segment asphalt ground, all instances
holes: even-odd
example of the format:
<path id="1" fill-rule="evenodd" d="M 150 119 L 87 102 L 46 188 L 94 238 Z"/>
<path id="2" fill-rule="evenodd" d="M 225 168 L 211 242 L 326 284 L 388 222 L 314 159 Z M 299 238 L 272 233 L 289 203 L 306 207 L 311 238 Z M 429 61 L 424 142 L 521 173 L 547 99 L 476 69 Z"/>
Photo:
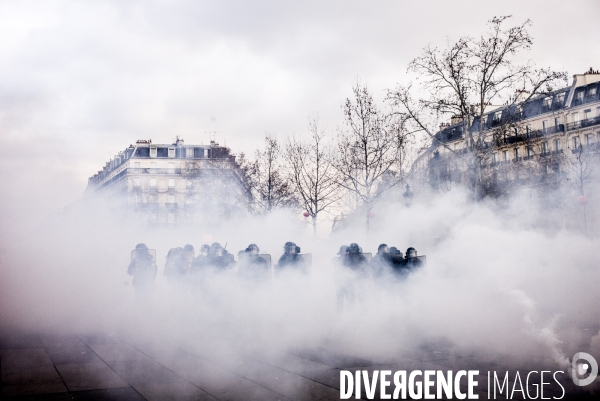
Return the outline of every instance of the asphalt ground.
<path id="1" fill-rule="evenodd" d="M 528 371 L 545 369 L 539 366 L 515 366 L 499 356 L 489 354 L 459 355 L 434 345 L 405 349 L 374 360 L 340 351 L 333 340 L 319 347 L 267 352 L 252 350 L 240 352 L 217 342 L 188 347 L 161 341 L 138 340 L 116 335 L 102 335 L 69 333 L 53 334 L 11 331 L 0 334 L 1 398 L 16 400 L 190 400 L 340 400 L 340 370 L 368 371 L 371 376 L 374 371 L 421 370 L 479 370 L 477 393 L 480 399 L 505 399 L 507 394 L 487 397 L 487 371 L 494 372 L 500 377 L 509 372 L 508 388 L 514 388 L 517 370 L 524 384 Z M 574 385 L 567 375 L 557 376 L 564 390 L 550 377 L 545 380 L 544 396 L 556 399 L 597 399 L 598 394 L 591 394 Z M 537 379 L 529 383 L 530 394 L 535 396 Z M 511 399 L 526 399 L 517 390 Z M 379 399 L 379 387 L 375 392 L 375 399 Z M 548 367 L 547 370 L 555 371 L 557 367 Z M 462 392 L 468 390 L 461 384 Z M 361 394 L 365 398 L 364 385 Z"/>

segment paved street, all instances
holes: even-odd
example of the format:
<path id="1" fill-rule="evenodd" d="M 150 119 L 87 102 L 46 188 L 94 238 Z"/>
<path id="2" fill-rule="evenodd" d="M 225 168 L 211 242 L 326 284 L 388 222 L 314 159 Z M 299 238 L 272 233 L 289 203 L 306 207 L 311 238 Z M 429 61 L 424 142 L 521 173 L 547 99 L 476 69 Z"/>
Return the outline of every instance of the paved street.
<path id="1" fill-rule="evenodd" d="M 18 400 L 280 400 L 292 399 L 309 400 L 340 400 L 339 381 L 341 369 L 357 370 L 441 370 L 478 369 L 482 372 L 478 379 L 485 389 L 487 369 L 504 374 L 506 368 L 496 363 L 492 355 L 468 355 L 460 356 L 434 349 L 410 349 L 376 360 L 368 360 L 336 351 L 333 341 L 330 347 L 292 350 L 285 352 L 257 352 L 237 353 L 214 344 L 191 351 L 165 343 L 136 342 L 114 336 L 62 334 L 3 333 L 0 338 L 1 388 L 3 397 Z M 564 375 L 562 383 L 568 393 L 564 399 L 594 399 L 581 393 Z M 557 384 L 545 386 L 545 396 L 560 397 L 562 393 Z M 481 399 L 487 399 L 486 390 L 479 393 Z M 523 367 L 522 372 L 526 372 L 535 368 Z M 509 377 L 514 378 L 514 370 L 510 370 Z M 514 398 L 519 399 L 520 392 Z"/>

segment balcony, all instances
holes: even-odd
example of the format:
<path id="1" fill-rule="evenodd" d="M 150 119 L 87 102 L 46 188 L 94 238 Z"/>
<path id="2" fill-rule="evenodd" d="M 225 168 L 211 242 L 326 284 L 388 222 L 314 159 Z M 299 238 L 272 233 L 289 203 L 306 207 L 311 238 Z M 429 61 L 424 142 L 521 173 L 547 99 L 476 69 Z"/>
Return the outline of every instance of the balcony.
<path id="1" fill-rule="evenodd" d="M 550 135 L 561 132 L 564 132 L 565 127 L 564 124 L 560 124 L 552 127 L 543 128 L 542 130 L 540 130 L 541 135 Z"/>
<path id="2" fill-rule="evenodd" d="M 567 124 L 567 131 L 575 130 L 592 126 L 600 124 L 600 116 L 590 118 L 583 120 L 570 123 Z"/>
<path id="3" fill-rule="evenodd" d="M 181 168 L 128 168 L 126 173 L 133 174 L 181 174 Z"/>

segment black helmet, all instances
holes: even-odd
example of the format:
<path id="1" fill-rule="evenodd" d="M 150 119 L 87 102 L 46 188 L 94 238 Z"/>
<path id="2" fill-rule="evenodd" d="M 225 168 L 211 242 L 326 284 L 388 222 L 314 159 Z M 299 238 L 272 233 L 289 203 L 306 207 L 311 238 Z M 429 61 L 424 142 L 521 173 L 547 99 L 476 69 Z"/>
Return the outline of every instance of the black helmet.
<path id="1" fill-rule="evenodd" d="M 146 245 L 144 243 L 140 243 L 136 245 L 135 249 L 143 249 L 147 250 L 148 249 Z"/>
<path id="2" fill-rule="evenodd" d="M 289 254 L 300 253 L 300 247 L 296 246 L 296 244 L 292 242 L 286 242 L 284 246 L 284 252 L 285 254 Z"/>
<path id="3" fill-rule="evenodd" d="M 378 248 L 378 253 L 388 253 L 389 251 L 387 244 L 380 244 Z"/>
<path id="4" fill-rule="evenodd" d="M 339 250 L 337 254 L 341 256 L 342 255 L 344 255 L 348 253 L 348 246 L 344 245 L 342 245 Z"/>
<path id="5" fill-rule="evenodd" d="M 245 252 L 247 253 L 254 254 L 258 254 L 260 251 L 259 247 L 255 244 L 251 244 L 246 248 Z"/>
<path id="6" fill-rule="evenodd" d="M 361 247 L 357 244 L 355 243 L 351 243 L 348 248 L 348 253 L 353 254 L 357 254 L 362 253 L 362 251 Z"/>
<path id="7" fill-rule="evenodd" d="M 186 244 L 184 247 L 184 250 L 188 251 L 192 251 L 192 252 L 194 251 L 194 247 L 190 244 Z"/>
<path id="8" fill-rule="evenodd" d="M 401 255 L 401 252 L 395 247 L 390 247 L 389 249 L 389 253 L 392 254 L 396 255 L 399 254 Z"/>
<path id="9" fill-rule="evenodd" d="M 200 250 L 200 254 L 203 255 L 208 255 L 210 248 L 210 246 L 206 244 L 205 244 L 201 246 Z"/>
<path id="10" fill-rule="evenodd" d="M 214 257 L 217 256 L 222 256 L 224 252 L 224 250 L 223 248 L 219 243 L 215 242 L 210 247 L 209 251 L 209 255 Z"/>
<path id="11" fill-rule="evenodd" d="M 417 252 L 414 247 L 409 247 L 406 252 L 405 258 L 409 258 L 417 257 Z"/>

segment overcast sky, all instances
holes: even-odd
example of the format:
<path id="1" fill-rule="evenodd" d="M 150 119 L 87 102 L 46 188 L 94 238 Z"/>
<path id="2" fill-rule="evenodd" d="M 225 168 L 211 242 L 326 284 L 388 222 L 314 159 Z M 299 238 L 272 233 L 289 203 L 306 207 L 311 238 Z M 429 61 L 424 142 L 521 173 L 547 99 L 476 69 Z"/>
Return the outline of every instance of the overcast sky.
<path id="1" fill-rule="evenodd" d="M 384 90 L 407 80 L 406 65 L 427 44 L 443 46 L 448 38 L 481 34 L 487 20 L 496 15 L 513 14 L 515 23 L 532 18 L 534 45 L 529 57 L 539 66 L 547 66 L 573 74 L 600 67 L 600 23 L 600 0 L 488 1 L 164 1 L 0 1 L 0 170 L 4 183 L 0 196 L 3 223 L 27 209 L 41 215 L 55 211 L 80 197 L 89 178 L 115 153 L 139 139 L 151 139 L 156 143 L 170 143 L 178 134 L 188 143 L 208 142 L 212 131 L 235 152 L 253 153 L 266 131 L 282 135 L 306 132 L 307 115 L 317 112 L 332 132 L 340 123 L 341 105 L 357 78 L 369 85 L 378 99 L 382 99 Z"/>

